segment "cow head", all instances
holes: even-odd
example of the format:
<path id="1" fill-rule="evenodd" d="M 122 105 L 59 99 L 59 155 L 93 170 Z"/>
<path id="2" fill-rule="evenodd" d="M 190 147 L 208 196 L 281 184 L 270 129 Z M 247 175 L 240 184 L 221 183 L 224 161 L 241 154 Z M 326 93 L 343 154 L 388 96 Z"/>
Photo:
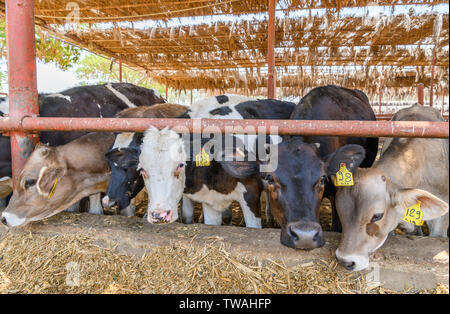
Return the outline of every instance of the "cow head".
<path id="1" fill-rule="evenodd" d="M 364 159 L 364 149 L 358 145 L 346 145 L 340 148 L 337 152 L 332 154 L 327 160 L 322 160 L 317 154 L 319 145 L 306 143 L 301 138 L 295 137 L 283 141 L 278 147 L 277 158 L 269 151 L 269 159 L 278 158 L 278 164 L 275 170 L 271 172 L 259 172 L 261 162 L 222 162 L 222 166 L 230 175 L 242 179 L 257 176 L 267 181 L 268 185 L 270 206 L 274 218 L 281 227 L 281 243 L 289 247 L 300 249 L 313 249 L 324 245 L 322 229 L 319 223 L 319 209 L 326 185 L 330 180 L 332 174 L 337 172 L 340 163 L 345 162 L 350 168 L 359 161 Z"/>
<path id="2" fill-rule="evenodd" d="M 91 194 L 101 192 L 106 189 L 106 183 L 109 178 L 109 174 L 103 173 L 88 176 L 84 173 L 80 171 L 71 171 L 68 166 L 66 159 L 62 157 L 59 149 L 39 144 L 30 156 L 18 178 L 9 204 L 2 214 L 1 218 L 1 222 L 9 227 L 14 227 L 24 225 L 30 222 L 46 218 L 54 215 L 64 210 L 74 203 Z"/>
<path id="3" fill-rule="evenodd" d="M 403 219 L 406 209 L 420 201 L 424 221 L 434 219 L 446 214 L 448 210 L 448 204 L 430 193 L 420 189 L 404 189 L 391 180 L 387 174 L 376 168 L 364 169 L 360 168 L 353 172 L 354 186 L 337 188 L 335 203 L 343 228 L 343 233 L 339 247 L 336 251 L 336 259 L 349 270 L 357 271 L 367 268 L 369 264 L 369 254 L 383 245 L 390 231 L 394 230 Z"/>
<path id="4" fill-rule="evenodd" d="M 138 169 L 140 150 L 140 146 L 142 135 L 137 133 L 121 133 L 116 136 L 115 142 L 110 150 L 106 154 L 105 156 L 111 170 L 111 177 L 106 194 L 102 201 L 104 208 L 112 208 L 116 207 L 120 210 L 128 206 L 132 198 L 137 195 L 144 185 L 143 180 L 139 173 Z"/>
<path id="5" fill-rule="evenodd" d="M 150 223 L 169 223 L 178 220 L 178 203 L 183 194 L 185 183 L 185 176 L 186 154 L 183 141 L 179 134 L 169 129 L 164 129 L 160 131 L 152 126 L 145 133 L 141 147 L 142 152 L 139 157 L 140 171 L 143 177 L 149 200 L 148 205 L 148 214 L 147 218 Z"/>

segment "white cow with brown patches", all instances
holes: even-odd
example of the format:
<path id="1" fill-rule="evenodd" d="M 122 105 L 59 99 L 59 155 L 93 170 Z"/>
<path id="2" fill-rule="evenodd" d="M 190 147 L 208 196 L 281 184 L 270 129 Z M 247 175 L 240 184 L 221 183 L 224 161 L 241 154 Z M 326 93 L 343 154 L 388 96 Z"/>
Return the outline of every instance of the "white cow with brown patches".
<path id="1" fill-rule="evenodd" d="M 68 208 L 85 197 L 90 196 L 90 201 L 96 203 L 91 205 L 90 212 L 99 214 L 103 212 L 100 201 L 100 192 L 106 191 L 110 177 L 110 170 L 104 154 L 114 141 L 113 133 L 90 133 L 64 145 L 53 147 L 39 144 L 28 159 L 24 168 L 18 177 L 10 203 L 1 216 L 1 222 L 8 227 L 14 227 L 24 225 L 30 222 L 50 217 Z"/>
<path id="2" fill-rule="evenodd" d="M 357 271 L 369 267 L 369 254 L 377 250 L 385 241 L 389 234 L 393 230 L 401 223 L 413 230 L 415 226 L 403 220 L 406 210 L 419 202 L 423 216 L 421 220 L 427 222 L 432 237 L 447 237 L 449 221 L 448 215 L 449 189 L 449 144 L 448 139 L 402 138 L 396 138 L 385 141 L 380 159 L 376 162 L 372 168 L 365 169 L 359 168 L 353 173 L 354 179 L 354 187 L 337 187 L 336 205 L 343 229 L 343 233 L 339 247 L 336 251 L 336 256 L 341 265 L 350 270 Z M 392 119 L 398 121 L 443 121 L 443 118 L 436 109 L 416 105 L 399 111 Z"/>

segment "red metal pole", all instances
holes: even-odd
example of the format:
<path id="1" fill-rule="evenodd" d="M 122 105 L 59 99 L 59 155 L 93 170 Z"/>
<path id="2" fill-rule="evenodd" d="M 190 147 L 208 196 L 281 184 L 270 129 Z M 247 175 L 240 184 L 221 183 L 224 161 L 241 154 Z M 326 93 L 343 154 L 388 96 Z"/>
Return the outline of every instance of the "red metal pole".
<path id="1" fill-rule="evenodd" d="M 442 103 L 441 110 L 441 114 L 444 115 L 445 110 L 444 105 L 445 107 L 445 88 L 442 88 Z"/>
<path id="2" fill-rule="evenodd" d="M 424 104 L 424 85 L 423 83 L 419 83 L 417 86 L 418 99 L 418 103 L 423 106 Z"/>
<path id="3" fill-rule="evenodd" d="M 120 58 L 119 63 L 119 80 L 121 84 L 123 82 L 122 77 L 122 61 Z"/>
<path id="4" fill-rule="evenodd" d="M 382 79 L 380 78 L 379 96 L 379 114 L 381 114 L 382 97 Z"/>
<path id="5" fill-rule="evenodd" d="M 9 96 L 10 118 L 20 120 L 27 116 L 39 115 L 36 73 L 35 32 L 34 15 L 34 0 L 8 0 L 6 3 L 6 26 L 8 69 L 9 81 Z M 26 135 L 22 130 L 16 130 L 10 133 L 11 143 L 12 175 L 14 184 L 34 146 L 34 141 L 32 137 Z"/>
<path id="6" fill-rule="evenodd" d="M 280 135 L 328 136 L 383 137 L 402 137 L 449 138 L 449 122 L 411 121 L 358 121 L 352 120 L 348 121 L 336 120 L 258 120 L 248 119 L 244 120 L 224 119 L 156 119 L 130 118 L 60 118 L 38 117 L 26 117 L 21 120 L 6 118 L 0 118 L 0 130 L 49 131 L 74 131 L 109 132 L 145 132 L 150 125 L 160 129 L 168 127 L 182 133 L 220 133 L 227 132 L 239 134 L 262 131 L 276 133 Z M 245 131 L 247 127 L 253 132 Z"/>
<path id="7" fill-rule="evenodd" d="M 269 2 L 268 11 L 269 15 L 268 26 L 268 56 L 267 54 L 268 62 L 268 99 L 276 99 L 276 80 L 275 57 L 274 49 L 275 43 L 275 14 L 276 0 L 268 0 Z"/>
<path id="8" fill-rule="evenodd" d="M 433 97 L 434 79 L 434 70 L 436 55 L 436 49 L 433 49 L 433 54 L 431 68 L 431 73 L 430 90 L 430 107 L 434 106 L 433 105 Z"/>

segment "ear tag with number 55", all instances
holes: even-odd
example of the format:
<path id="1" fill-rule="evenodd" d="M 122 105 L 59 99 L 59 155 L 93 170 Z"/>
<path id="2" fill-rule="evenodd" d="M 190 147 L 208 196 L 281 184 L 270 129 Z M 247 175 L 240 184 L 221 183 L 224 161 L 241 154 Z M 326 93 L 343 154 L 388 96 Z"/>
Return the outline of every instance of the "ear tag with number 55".
<path id="1" fill-rule="evenodd" d="M 404 215 L 403 220 L 407 222 L 411 223 L 417 226 L 422 226 L 423 224 L 423 213 L 421 209 L 421 204 L 419 200 L 417 203 L 406 209 Z"/>
<path id="2" fill-rule="evenodd" d="M 210 158 L 208 154 L 207 154 L 203 148 L 202 148 L 200 152 L 195 157 L 196 162 L 196 166 L 199 167 L 209 166 L 210 164 Z"/>
<path id="3" fill-rule="evenodd" d="M 336 174 L 334 182 L 335 186 L 352 186 L 354 185 L 353 180 L 353 176 L 351 172 L 346 168 L 346 164 L 341 162 L 339 171 Z"/>

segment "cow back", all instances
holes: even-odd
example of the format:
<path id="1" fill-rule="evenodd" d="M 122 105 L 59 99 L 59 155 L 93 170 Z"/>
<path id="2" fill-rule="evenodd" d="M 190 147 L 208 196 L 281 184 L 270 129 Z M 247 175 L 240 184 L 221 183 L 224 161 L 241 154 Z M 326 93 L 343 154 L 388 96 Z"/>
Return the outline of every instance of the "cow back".
<path id="1" fill-rule="evenodd" d="M 375 113 L 369 103 L 367 96 L 362 92 L 358 90 L 353 90 L 332 85 L 319 87 L 312 90 L 300 100 L 299 104 L 295 107 L 290 118 L 296 120 L 347 120 L 370 121 L 376 121 Z M 378 138 L 349 137 L 329 136 L 304 136 L 304 141 L 310 143 L 320 143 L 320 147 L 318 153 L 321 158 L 325 158 L 344 145 L 349 144 L 357 144 L 363 146 L 366 151 L 366 157 L 360 167 L 370 167 L 375 160 L 378 149 Z"/>

